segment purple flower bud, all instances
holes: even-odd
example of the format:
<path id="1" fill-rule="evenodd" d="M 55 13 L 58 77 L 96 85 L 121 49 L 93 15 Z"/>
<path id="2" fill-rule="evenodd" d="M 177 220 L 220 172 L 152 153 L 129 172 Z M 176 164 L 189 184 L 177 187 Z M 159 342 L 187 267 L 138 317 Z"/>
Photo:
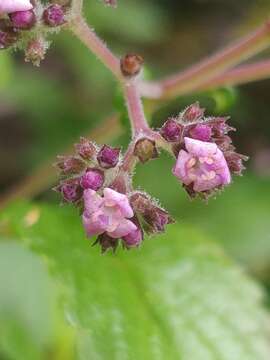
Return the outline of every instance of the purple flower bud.
<path id="1" fill-rule="evenodd" d="M 140 192 L 135 192 L 130 199 L 131 204 L 135 212 L 143 219 L 145 227 L 145 231 L 150 234 L 164 232 L 165 226 L 169 224 L 174 223 L 174 221 L 170 215 L 151 200 L 147 195 Z"/>
<path id="2" fill-rule="evenodd" d="M 244 164 L 243 166 L 243 161 L 247 161 L 248 159 L 248 157 L 244 155 L 236 153 L 237 152 L 231 151 L 229 151 L 224 154 L 230 170 L 233 174 L 238 175 L 242 175 L 242 172 L 245 168 Z"/>
<path id="3" fill-rule="evenodd" d="M 60 184 L 55 190 L 61 192 L 62 195 L 64 200 L 70 203 L 73 203 L 78 201 L 82 198 L 83 192 L 82 188 L 80 187 L 79 182 L 76 178 L 75 180 L 71 179 L 73 180 L 69 180 L 64 183 Z"/>
<path id="4" fill-rule="evenodd" d="M 90 160 L 95 156 L 97 152 L 96 147 L 93 143 L 85 138 L 81 137 L 79 143 L 75 145 L 76 152 L 77 152 L 79 156 L 86 160 Z"/>
<path id="5" fill-rule="evenodd" d="M 194 104 L 193 104 L 186 108 L 182 115 L 181 116 L 182 121 L 185 123 L 187 123 L 197 121 L 201 118 L 203 117 L 205 109 L 204 109 L 200 107 L 198 102 Z"/>
<path id="6" fill-rule="evenodd" d="M 44 10 L 43 15 L 43 20 L 45 23 L 47 25 L 51 27 L 56 27 L 61 25 L 65 23 L 65 13 L 64 9 L 61 5 L 55 4 L 53 4 L 48 7 L 48 8 Z"/>
<path id="7" fill-rule="evenodd" d="M 36 21 L 36 16 L 33 10 L 28 10 L 24 11 L 14 12 L 9 15 L 12 24 L 15 28 L 23 30 L 28 30 L 32 28 L 35 25 Z"/>
<path id="8" fill-rule="evenodd" d="M 58 156 L 58 160 L 59 160 L 56 164 L 56 165 L 61 171 L 64 175 L 75 174 L 80 173 L 85 167 L 86 166 L 84 162 L 79 158 L 72 156 Z"/>
<path id="9" fill-rule="evenodd" d="M 13 31 L 10 29 L 11 30 L 4 31 L 0 30 L 0 50 L 5 49 L 15 44 L 18 39 L 18 34 L 17 34 Z"/>
<path id="10" fill-rule="evenodd" d="M 150 160 L 158 157 L 158 152 L 156 146 L 155 141 L 152 140 L 147 138 L 142 138 L 136 142 L 134 150 L 134 155 L 137 156 L 142 163 L 145 163 Z"/>
<path id="11" fill-rule="evenodd" d="M 211 138 L 212 131 L 210 126 L 205 124 L 197 124 L 189 130 L 189 137 L 190 137 L 197 140 L 206 141 L 206 142 L 210 140 Z"/>
<path id="12" fill-rule="evenodd" d="M 168 119 L 161 128 L 160 133 L 163 138 L 169 142 L 177 142 L 180 140 L 182 132 L 182 126 L 174 120 L 172 119 Z"/>
<path id="13" fill-rule="evenodd" d="M 101 188 L 104 182 L 104 174 L 101 170 L 97 169 L 88 169 L 86 173 L 81 177 L 80 183 L 83 189 L 91 189 L 97 191 Z"/>
<path id="14" fill-rule="evenodd" d="M 112 168 L 116 166 L 118 163 L 119 159 L 120 149 L 118 148 L 114 148 L 107 145 L 103 145 L 97 156 L 97 160 L 98 160 L 100 166 L 106 169 Z"/>
<path id="15" fill-rule="evenodd" d="M 209 121 L 209 124 L 211 124 L 212 130 L 212 134 L 214 138 L 218 138 L 223 136 L 227 134 L 230 131 L 235 131 L 235 129 L 234 128 L 229 126 L 226 122 L 229 118 L 230 117 L 215 117 Z"/>

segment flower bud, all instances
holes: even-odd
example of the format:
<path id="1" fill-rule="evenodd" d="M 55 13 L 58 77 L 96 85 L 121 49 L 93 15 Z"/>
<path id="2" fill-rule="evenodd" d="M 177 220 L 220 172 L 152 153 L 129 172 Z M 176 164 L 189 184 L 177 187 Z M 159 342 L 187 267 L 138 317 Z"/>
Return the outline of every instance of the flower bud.
<path id="1" fill-rule="evenodd" d="M 64 9 L 61 5 L 55 4 L 53 4 L 44 10 L 43 15 L 43 20 L 45 24 L 51 27 L 56 27 L 61 25 L 65 23 L 65 13 Z"/>
<path id="2" fill-rule="evenodd" d="M 25 11 L 21 11 L 12 13 L 9 15 L 12 25 L 16 28 L 22 30 L 28 30 L 32 28 L 35 25 L 36 21 L 36 16 L 33 10 L 27 10 Z"/>
<path id="3" fill-rule="evenodd" d="M 0 50 L 5 49 L 15 44 L 18 39 L 18 34 L 13 31 L 14 30 L 8 29 L 10 30 L 4 31 L 0 30 Z"/>
<path id="4" fill-rule="evenodd" d="M 103 146 L 97 155 L 97 159 L 99 163 L 100 166 L 106 169 L 112 168 L 116 166 L 118 163 L 119 159 L 120 149 L 118 148 L 114 148 L 107 145 L 103 145 Z"/>
<path id="5" fill-rule="evenodd" d="M 61 192 L 62 195 L 64 200 L 70 203 L 74 203 L 78 201 L 82 198 L 83 193 L 83 189 L 80 187 L 79 180 L 77 179 L 72 179 L 70 180 L 65 181 L 67 182 L 62 183 L 57 187 L 55 189 L 56 191 Z"/>
<path id="6" fill-rule="evenodd" d="M 170 215 L 165 210 L 161 208 L 150 199 L 147 195 L 140 192 L 136 192 L 130 197 L 130 202 L 136 214 L 142 218 L 144 222 L 146 232 L 152 234 L 157 233 L 164 232 L 165 226 L 169 224 L 174 223 L 174 221 Z"/>
<path id="7" fill-rule="evenodd" d="M 238 175 L 242 175 L 242 171 L 245 170 L 245 166 L 243 165 L 243 161 L 247 161 L 248 159 L 248 157 L 244 155 L 236 153 L 237 152 L 231 151 L 229 151 L 224 154 L 230 170 L 233 174 Z"/>
<path id="8" fill-rule="evenodd" d="M 80 183 L 82 188 L 85 189 L 91 189 L 97 191 L 101 188 L 104 182 L 104 174 L 101 170 L 97 169 L 88 169 L 85 174 L 81 177 Z"/>
<path id="9" fill-rule="evenodd" d="M 142 163 L 145 163 L 150 160 L 158 157 L 158 152 L 156 146 L 155 141 L 152 140 L 147 138 L 140 138 L 135 145 L 134 151 L 134 155 L 137 156 Z"/>
<path id="10" fill-rule="evenodd" d="M 56 164 L 56 165 L 61 171 L 64 175 L 76 174 L 81 172 L 81 171 L 85 169 L 85 163 L 79 158 L 72 156 L 58 156 L 58 160 L 59 160 Z"/>
<path id="11" fill-rule="evenodd" d="M 143 63 L 143 59 L 141 56 L 134 54 L 128 54 L 121 58 L 121 60 L 120 65 L 122 73 L 124 76 L 131 77 L 138 75 L 142 67 Z"/>
<path id="12" fill-rule="evenodd" d="M 200 107 L 198 102 L 196 102 L 196 103 L 189 106 L 185 109 L 181 116 L 183 122 L 186 123 L 193 122 L 198 120 L 204 115 L 205 109 L 204 109 Z"/>
<path id="13" fill-rule="evenodd" d="M 161 128 L 160 133 L 163 138 L 169 142 L 177 142 L 180 140 L 182 132 L 182 126 L 173 119 L 168 119 Z"/>
<path id="14" fill-rule="evenodd" d="M 49 46 L 49 43 L 44 39 L 40 37 L 41 38 L 34 39 L 29 42 L 25 51 L 25 61 L 27 62 L 31 61 L 35 66 L 39 66 L 41 61 L 44 59 L 47 50 Z"/>
<path id="15" fill-rule="evenodd" d="M 212 131 L 210 126 L 205 124 L 197 124 L 189 130 L 189 136 L 194 139 L 208 142 L 211 139 Z"/>
<path id="16" fill-rule="evenodd" d="M 81 137 L 80 140 L 81 141 L 77 144 L 75 144 L 75 148 L 78 155 L 82 157 L 82 158 L 86 160 L 90 160 L 96 155 L 97 149 L 96 151 L 96 146 L 91 142 L 85 138 Z"/>

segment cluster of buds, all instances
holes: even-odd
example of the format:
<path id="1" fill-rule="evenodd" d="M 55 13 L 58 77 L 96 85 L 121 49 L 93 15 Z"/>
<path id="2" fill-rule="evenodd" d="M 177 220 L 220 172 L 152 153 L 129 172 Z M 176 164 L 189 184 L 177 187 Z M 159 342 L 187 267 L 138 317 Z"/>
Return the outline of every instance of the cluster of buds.
<path id="1" fill-rule="evenodd" d="M 206 198 L 222 189 L 227 185 L 231 183 L 231 178 L 233 174 L 240 175 L 244 169 L 243 162 L 249 159 L 245 156 L 237 153 L 230 137 L 228 133 L 234 129 L 227 124 L 228 117 L 206 117 L 203 110 L 197 102 L 187 108 L 176 117 L 168 119 L 164 124 L 160 130 L 160 134 L 169 145 L 177 160 L 174 168 L 173 173 L 180 181 L 190 196 L 194 197 L 197 195 Z"/>
<path id="2" fill-rule="evenodd" d="M 37 65 L 43 59 L 49 43 L 46 40 L 46 34 L 62 25 L 66 22 L 66 7 L 56 3 L 49 5 L 43 6 L 41 2 L 32 0 L 1 0 L 0 5 L 0 49 L 4 49 L 12 47 L 23 47 L 25 50 L 26 60 L 31 61 Z"/>
<path id="3" fill-rule="evenodd" d="M 59 156 L 56 165 L 60 173 L 60 181 L 55 190 L 61 194 L 64 202 L 71 203 L 80 209 L 82 213 L 82 219 L 85 230 L 88 237 L 97 236 L 95 243 L 100 245 L 103 252 L 110 248 L 115 250 L 120 242 L 126 248 L 138 247 L 142 242 L 144 237 L 144 233 L 153 234 L 164 231 L 166 225 L 174 222 L 168 213 L 146 194 L 131 189 L 130 182 L 130 176 L 122 171 L 122 157 L 119 148 L 114 148 L 107 145 L 100 147 L 85 138 L 81 138 L 80 142 L 75 145 L 76 153 L 74 156 Z"/>

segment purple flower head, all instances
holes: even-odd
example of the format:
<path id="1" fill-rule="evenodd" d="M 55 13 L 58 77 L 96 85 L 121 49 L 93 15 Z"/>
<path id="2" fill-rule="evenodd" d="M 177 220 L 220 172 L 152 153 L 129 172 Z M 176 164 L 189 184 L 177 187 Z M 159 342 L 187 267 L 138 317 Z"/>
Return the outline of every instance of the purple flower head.
<path id="1" fill-rule="evenodd" d="M 28 30 L 32 28 L 35 25 L 36 21 L 36 16 L 33 10 L 27 10 L 25 11 L 20 11 L 11 13 L 9 16 L 12 24 L 15 28 L 23 30 Z"/>
<path id="2" fill-rule="evenodd" d="M 65 13 L 64 9 L 61 5 L 55 4 L 53 4 L 48 7 L 48 8 L 44 10 L 43 15 L 43 20 L 45 23 L 47 25 L 51 27 L 56 27 L 61 25 L 65 23 Z"/>
<path id="3" fill-rule="evenodd" d="M 24 11 L 31 10 L 33 7 L 30 1 L 28 0 L 1 0 L 0 3 L 0 14 L 4 14 L 4 13 L 8 14 L 19 11 Z"/>
<path id="4" fill-rule="evenodd" d="M 186 150 L 180 150 L 176 164 L 173 170 L 174 175 L 182 181 L 187 186 L 192 186 L 193 191 L 198 192 L 202 192 L 210 190 L 229 184 L 231 181 L 231 177 L 228 165 L 222 152 L 215 143 L 204 142 L 186 137 L 184 138 Z"/>
<path id="5" fill-rule="evenodd" d="M 81 177 L 80 183 L 83 189 L 91 189 L 97 191 L 101 188 L 104 182 L 104 174 L 101 170 L 97 169 L 88 169 L 85 174 Z"/>
<path id="6" fill-rule="evenodd" d="M 106 169 L 112 168 L 116 166 L 118 163 L 119 159 L 120 149 L 118 148 L 114 148 L 107 145 L 103 145 L 97 156 L 97 160 L 98 160 L 100 166 Z"/>
<path id="7" fill-rule="evenodd" d="M 182 132 L 182 126 L 173 119 L 168 119 L 161 128 L 160 133 L 163 138 L 169 142 L 177 142 L 180 140 Z"/>
<path id="8" fill-rule="evenodd" d="M 137 229 L 137 226 L 130 220 L 134 215 L 133 210 L 126 195 L 109 188 L 104 188 L 103 197 L 101 196 L 95 191 L 91 189 L 84 190 L 84 201 L 83 224 L 88 237 L 105 233 L 110 237 L 116 239 L 121 238 L 128 235 Z"/>
<path id="9" fill-rule="evenodd" d="M 197 124 L 189 130 L 189 137 L 190 137 L 197 140 L 206 141 L 206 142 L 210 140 L 211 139 L 212 131 L 210 126 L 205 124 Z"/>

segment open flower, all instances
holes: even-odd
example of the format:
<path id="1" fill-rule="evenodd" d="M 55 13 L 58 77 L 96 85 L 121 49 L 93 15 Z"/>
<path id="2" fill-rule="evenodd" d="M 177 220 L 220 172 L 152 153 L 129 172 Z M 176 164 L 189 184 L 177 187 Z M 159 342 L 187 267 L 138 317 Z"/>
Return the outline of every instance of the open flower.
<path id="1" fill-rule="evenodd" d="M 137 230 L 137 226 L 129 219 L 133 217 L 134 213 L 129 203 L 127 196 L 109 188 L 105 188 L 102 197 L 95 191 L 91 189 L 84 190 L 84 201 L 83 224 L 87 234 L 87 236 L 100 235 L 104 233 L 110 237 L 116 239 L 124 237 Z"/>
<path id="2" fill-rule="evenodd" d="M 26 11 L 32 9 L 33 7 L 30 1 L 28 0 L 1 0 L 0 5 L 0 14 L 7 13 L 7 14 L 20 11 Z"/>
<path id="3" fill-rule="evenodd" d="M 185 137 L 184 141 L 186 150 L 180 150 L 176 164 L 173 170 L 174 175 L 182 181 L 185 185 L 190 186 L 191 184 L 193 191 L 198 192 L 208 191 L 230 183 L 231 181 L 231 177 L 228 165 L 222 152 L 215 143 L 205 142 Z"/>

